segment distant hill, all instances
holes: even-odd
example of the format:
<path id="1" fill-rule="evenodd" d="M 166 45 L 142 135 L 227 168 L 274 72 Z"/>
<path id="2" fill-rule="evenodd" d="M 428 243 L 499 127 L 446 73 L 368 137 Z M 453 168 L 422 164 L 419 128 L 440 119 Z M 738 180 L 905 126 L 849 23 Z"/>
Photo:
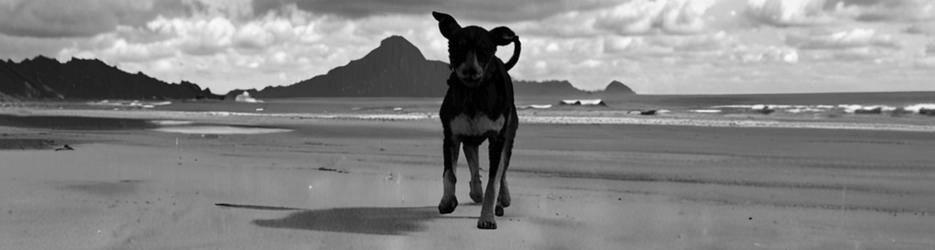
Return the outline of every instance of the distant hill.
<path id="1" fill-rule="evenodd" d="M 250 91 L 252 96 L 258 98 L 285 97 L 326 97 L 349 96 L 365 97 L 388 96 L 401 96 L 422 97 L 443 96 L 447 88 L 445 81 L 448 77 L 449 71 L 447 64 L 443 62 L 426 60 L 420 51 L 407 40 L 399 36 L 392 36 L 381 41 L 380 46 L 370 52 L 362 58 L 350 62 L 346 65 L 332 69 L 327 74 L 321 75 L 287 86 L 267 87 L 258 91 Z M 228 96 L 239 94 L 244 90 L 235 90 L 228 93 Z"/>
<path id="2" fill-rule="evenodd" d="M 286 86 L 267 87 L 261 90 L 233 90 L 226 95 L 230 99 L 244 91 L 248 91 L 252 97 L 261 98 L 296 97 L 429 97 L 442 97 L 447 89 L 446 81 L 451 71 L 446 62 L 426 60 L 420 50 L 402 36 L 390 36 L 380 42 L 379 46 L 360 59 L 351 61 L 346 65 L 335 68 L 324 74 Z M 570 95 L 588 93 L 599 93 L 603 91 L 591 92 L 576 89 L 570 82 L 556 80 L 540 82 L 532 81 L 523 81 L 514 79 L 514 87 L 516 95 Z M 609 93 L 634 93 L 622 83 L 616 81 L 609 86 Z"/>
<path id="3" fill-rule="evenodd" d="M 594 91 L 586 91 L 575 88 L 569 81 L 565 80 L 530 81 L 519 80 L 513 80 L 515 95 L 549 95 L 556 96 L 582 94 L 636 94 L 629 87 L 618 81 L 612 81 L 604 90 Z"/>
<path id="4" fill-rule="evenodd" d="M 610 82 L 603 92 L 605 93 L 612 94 L 636 94 L 634 91 L 624 84 L 620 82 L 615 80 L 615 81 Z"/>
<path id="5" fill-rule="evenodd" d="M 514 88 L 514 93 L 517 95 L 553 95 L 587 93 L 576 88 L 568 81 L 564 80 L 529 81 L 519 80 L 513 80 Z"/>
<path id="6" fill-rule="evenodd" d="M 20 62 L 6 61 L 0 61 L 0 92 L 8 96 L 27 99 L 181 99 L 222 98 L 222 96 L 215 95 L 208 89 L 202 89 L 196 84 L 185 81 L 175 84 L 164 82 L 141 73 L 131 74 L 95 59 L 72 59 L 65 63 L 61 63 L 56 60 L 42 56 L 31 59 L 27 59 Z"/>

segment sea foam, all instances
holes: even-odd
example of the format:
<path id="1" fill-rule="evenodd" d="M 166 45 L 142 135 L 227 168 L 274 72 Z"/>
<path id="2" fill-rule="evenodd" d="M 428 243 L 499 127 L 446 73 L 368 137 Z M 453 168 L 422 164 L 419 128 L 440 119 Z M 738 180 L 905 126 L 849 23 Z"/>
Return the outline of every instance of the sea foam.
<path id="1" fill-rule="evenodd" d="M 171 126 L 152 129 L 155 131 L 172 133 L 191 134 L 257 134 L 280 133 L 293 131 L 289 129 L 273 128 L 249 127 L 230 126 L 216 125 L 198 125 L 194 126 Z"/>

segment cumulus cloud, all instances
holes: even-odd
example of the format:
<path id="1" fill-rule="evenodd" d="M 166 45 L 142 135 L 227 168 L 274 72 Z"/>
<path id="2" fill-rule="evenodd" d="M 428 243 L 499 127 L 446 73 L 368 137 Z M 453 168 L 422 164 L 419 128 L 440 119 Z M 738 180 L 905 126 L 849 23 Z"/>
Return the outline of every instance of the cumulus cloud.
<path id="1" fill-rule="evenodd" d="M 31 37 L 12 36 L 0 33 L 0 60 L 5 60 L 10 59 L 17 61 L 27 58 L 32 58 L 38 55 L 45 55 L 51 57 L 55 56 L 61 48 L 68 46 L 75 43 L 79 42 L 78 38 L 66 38 L 50 39 Z"/>
<path id="2" fill-rule="evenodd" d="M 235 28 L 231 21 L 223 17 L 218 16 L 206 19 L 197 19 L 175 18 L 169 19 L 160 17 L 147 24 L 148 30 L 161 34 L 174 37 L 173 43 L 177 43 L 180 50 L 186 53 L 196 55 L 208 55 L 216 53 L 230 45 L 232 42 L 232 36 L 235 32 Z"/>
<path id="3" fill-rule="evenodd" d="M 840 21 L 853 20 L 865 22 L 894 21 L 922 21 L 935 19 L 935 2 L 928 0 L 747 0 L 747 15 L 764 24 L 779 26 L 808 26 L 834 23 Z"/>
<path id="4" fill-rule="evenodd" d="M 145 23 L 159 14 L 170 15 L 184 10 L 184 6 L 179 0 L 97 0 L 75 1 L 37 0 L 1 0 L 0 5 L 0 33 L 15 36 L 40 37 L 85 37 L 112 31 L 119 25 L 137 25 Z"/>
<path id="5" fill-rule="evenodd" d="M 914 34 L 931 36 L 935 36 L 935 21 L 931 21 L 933 22 L 928 22 L 916 23 L 910 26 L 903 30 L 906 34 Z"/>
<path id="6" fill-rule="evenodd" d="M 623 35 L 644 34 L 657 29 L 667 33 L 689 34 L 702 32 L 706 29 L 704 14 L 715 2 L 711 0 L 662 0 L 657 1 L 649 0 L 634 0 L 616 6 L 607 10 L 598 11 L 594 24 L 598 29 L 610 31 Z"/>
<path id="7" fill-rule="evenodd" d="M 808 58 L 814 60 L 864 61 L 870 60 L 879 63 L 890 60 L 897 56 L 898 52 L 904 45 L 896 40 L 892 35 L 885 34 L 881 34 L 872 29 L 865 29 L 855 28 L 854 29 L 835 31 L 821 30 L 815 30 L 805 33 L 795 33 L 789 34 L 786 38 L 786 44 L 796 48 L 805 52 Z"/>
<path id="8" fill-rule="evenodd" d="M 527 36 L 531 35 L 553 37 L 570 37 L 593 36 L 599 35 L 601 33 L 593 27 L 596 20 L 595 15 L 596 11 L 589 12 L 570 12 L 557 15 L 539 20 L 514 23 L 509 25 L 512 29 Z"/>
<path id="9" fill-rule="evenodd" d="M 854 29 L 839 31 L 815 31 L 804 33 L 793 33 L 787 36 L 786 41 L 788 45 L 807 50 L 818 49 L 848 49 L 862 47 L 871 47 L 891 49 L 898 49 L 902 46 L 891 35 L 881 34 L 872 29 L 866 29 L 854 28 Z"/>
<path id="10" fill-rule="evenodd" d="M 407 14 L 424 16 L 429 17 L 430 11 L 442 11 L 453 15 L 457 18 L 498 22 L 511 22 L 535 20 L 570 11 L 587 11 L 614 5 L 629 0 L 540 0 L 532 2 L 528 1 L 492 1 L 458 0 L 441 1 L 433 0 L 356 0 L 352 1 L 340 0 L 320 0 L 312 1 L 290 0 L 254 0 L 254 9 L 259 12 L 278 8 L 283 5 L 294 4 L 300 9 L 311 12 L 322 14 L 331 14 L 356 19 L 379 15 Z"/>
<path id="11" fill-rule="evenodd" d="M 935 68 L 935 41 L 931 42 L 931 43 L 927 44 L 924 53 L 924 55 L 919 58 L 917 58 L 915 63 L 917 67 L 926 68 Z"/>
<path id="12" fill-rule="evenodd" d="M 935 19 L 935 2 L 928 0 L 836 0 L 831 3 L 840 6 L 853 6 L 856 13 L 855 18 L 862 21 L 880 21 L 895 20 L 914 21 Z"/>
<path id="13" fill-rule="evenodd" d="M 778 26 L 807 26 L 829 24 L 843 21 L 854 20 L 863 22 L 916 21 L 935 20 L 935 2 L 928 0 L 747 0 L 747 14 L 755 20 L 766 24 Z"/>
<path id="14" fill-rule="evenodd" d="M 100 49 L 94 50 L 84 50 L 77 47 L 68 47 L 59 51 L 57 56 L 63 59 L 70 57 L 95 58 L 99 58 L 114 62 L 145 62 L 165 58 L 173 55 L 174 48 L 167 42 L 147 43 L 136 43 L 119 36 L 112 34 L 105 35 L 98 35 L 88 42 L 89 46 L 96 46 Z"/>
<path id="15" fill-rule="evenodd" d="M 688 54 L 695 53 L 720 53 L 734 48 L 737 44 L 737 39 L 722 31 L 716 33 L 685 36 L 612 36 L 604 37 L 604 52 L 612 54 L 645 55 Z"/>
<path id="16" fill-rule="evenodd" d="M 892 77 L 905 75 L 905 68 L 935 66 L 935 47 L 924 45 L 931 40 L 924 28 L 911 30 L 906 27 L 927 27 L 927 1 L 905 0 L 543 0 L 531 4 L 526 1 L 342 0 L 130 0 L 34 1 L 0 0 L 0 55 L 31 57 L 40 52 L 66 59 L 70 57 L 98 58 L 129 71 L 141 71 L 167 81 L 191 80 L 218 90 L 289 84 L 315 76 L 365 55 L 388 35 L 402 35 L 415 44 L 428 59 L 447 60 L 446 43 L 428 12 L 435 10 L 451 13 L 464 25 L 511 26 L 524 41 L 522 60 L 511 73 L 517 79 L 568 79 L 579 87 L 597 89 L 611 80 L 621 80 L 641 90 L 659 93 L 762 91 L 797 88 L 775 84 L 773 79 L 794 75 L 787 82 L 825 81 L 854 82 L 854 76 L 827 76 L 826 72 L 866 72 L 886 66 Z M 509 57 L 512 48 L 506 45 L 497 52 L 501 58 Z M 831 65 L 819 72 L 820 65 Z"/>
<path id="17" fill-rule="evenodd" d="M 758 21 L 766 24 L 780 26 L 806 26 L 830 23 L 834 19 L 824 10 L 825 0 L 749 0 L 746 11 L 749 16 Z"/>
<path id="18" fill-rule="evenodd" d="M 568 11 L 541 19 L 514 23 L 509 26 L 525 34 L 550 37 L 576 37 L 587 36 L 598 37 L 610 34 L 626 36 L 643 35 L 667 35 L 671 34 L 688 35 L 705 33 L 711 30 L 708 24 L 707 10 L 714 4 L 713 0 L 633 0 L 610 6 L 608 8 L 583 11 Z"/>
<path id="19" fill-rule="evenodd" d="M 166 17 L 160 16 L 139 27 L 118 26 L 115 31 L 97 35 L 59 51 L 57 57 L 64 60 L 71 57 L 88 58 L 99 58 L 130 71 L 140 70 L 151 73 L 157 77 L 175 81 L 182 79 L 222 86 L 213 89 L 245 88 L 293 83 L 326 72 L 330 69 L 362 56 L 378 45 L 380 40 L 390 35 L 398 34 L 406 37 L 433 58 L 444 58 L 445 39 L 437 32 L 437 24 L 429 18 L 397 16 L 377 16 L 354 20 L 328 15 L 319 15 L 301 10 L 291 5 L 250 18 L 240 18 L 237 13 L 211 14 L 206 11 L 187 16 Z"/>
<path id="20" fill-rule="evenodd" d="M 756 46 L 752 47 L 742 46 L 737 49 L 730 52 L 729 57 L 730 60 L 737 61 L 748 64 L 753 63 L 766 63 L 779 62 L 791 64 L 797 64 L 800 60 L 800 55 L 797 49 L 783 46 Z"/>

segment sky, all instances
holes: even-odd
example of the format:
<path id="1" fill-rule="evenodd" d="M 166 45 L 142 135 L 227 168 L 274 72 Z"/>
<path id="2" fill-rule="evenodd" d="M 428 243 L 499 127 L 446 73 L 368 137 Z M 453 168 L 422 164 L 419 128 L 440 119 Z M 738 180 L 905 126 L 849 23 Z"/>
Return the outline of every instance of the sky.
<path id="1" fill-rule="evenodd" d="M 272 85 L 287 85 L 321 74 L 365 55 L 389 35 L 401 35 L 418 47 L 428 59 L 447 61 L 447 44 L 430 13 L 437 10 L 453 15 L 462 26 L 475 25 L 491 29 L 497 26 L 509 26 L 524 42 L 520 63 L 510 72 L 514 79 L 532 80 L 567 79 L 580 89 L 599 90 L 615 79 L 643 94 L 791 93 L 795 92 L 935 91 L 935 0 L 449 0 L 10 0 L 0 0 L 0 58 L 17 61 L 43 54 L 64 62 L 74 58 L 97 58 L 130 72 L 140 71 L 166 81 L 190 80 L 219 93 L 238 88 L 260 88 Z M 508 59 L 513 47 L 500 47 L 498 57 Z"/>

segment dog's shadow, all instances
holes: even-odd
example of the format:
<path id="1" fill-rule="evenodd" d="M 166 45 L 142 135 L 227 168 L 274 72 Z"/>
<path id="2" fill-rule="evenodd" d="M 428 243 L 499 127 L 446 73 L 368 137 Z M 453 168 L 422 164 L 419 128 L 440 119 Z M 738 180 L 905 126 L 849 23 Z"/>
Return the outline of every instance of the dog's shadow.
<path id="1" fill-rule="evenodd" d="M 272 210 L 293 210 L 297 211 L 279 219 L 259 219 L 251 221 L 254 225 L 271 228 L 294 229 L 322 231 L 386 235 L 403 235 L 411 233 L 424 231 L 426 222 L 437 219 L 476 219 L 476 217 L 458 216 L 442 216 L 434 206 L 418 207 L 353 207 L 311 210 L 295 208 L 259 206 L 251 205 L 217 204 L 218 206 L 249 209 Z"/>

